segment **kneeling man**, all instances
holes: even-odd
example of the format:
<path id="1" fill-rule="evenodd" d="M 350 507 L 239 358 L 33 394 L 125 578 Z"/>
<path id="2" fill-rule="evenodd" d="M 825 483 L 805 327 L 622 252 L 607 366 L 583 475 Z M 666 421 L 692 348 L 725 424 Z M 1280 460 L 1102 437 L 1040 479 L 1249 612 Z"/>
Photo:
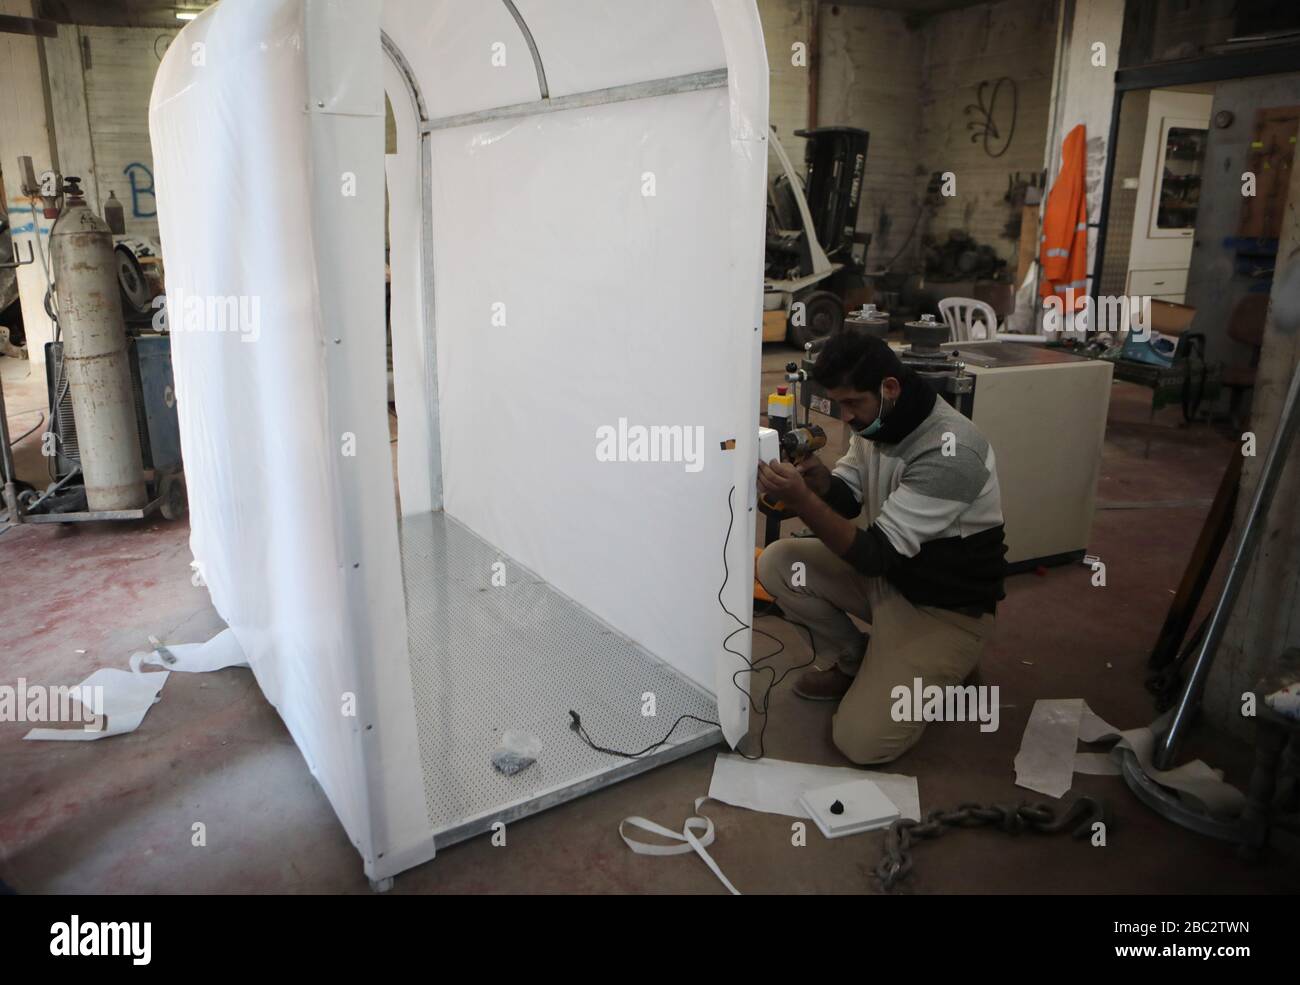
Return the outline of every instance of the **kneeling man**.
<path id="1" fill-rule="evenodd" d="M 758 464 L 759 490 L 797 512 L 815 536 L 781 540 L 766 547 L 759 560 L 758 578 L 791 620 L 809 627 L 823 668 L 806 672 L 795 685 L 796 694 L 812 700 L 839 700 L 832 731 L 834 744 L 855 764 L 885 763 L 898 757 L 920 738 L 926 723 L 894 720 L 892 691 L 898 686 L 959 686 L 975 669 L 993 630 L 996 603 L 1005 597 L 1003 520 L 993 450 L 971 421 L 944 402 L 924 379 L 903 365 L 883 340 L 845 330 L 829 339 L 818 357 L 811 376 L 839 403 L 842 418 L 854 432 L 847 452 L 830 471 L 811 457 L 798 466 L 779 462 Z M 871 624 L 869 637 L 856 629 L 850 613 Z"/>

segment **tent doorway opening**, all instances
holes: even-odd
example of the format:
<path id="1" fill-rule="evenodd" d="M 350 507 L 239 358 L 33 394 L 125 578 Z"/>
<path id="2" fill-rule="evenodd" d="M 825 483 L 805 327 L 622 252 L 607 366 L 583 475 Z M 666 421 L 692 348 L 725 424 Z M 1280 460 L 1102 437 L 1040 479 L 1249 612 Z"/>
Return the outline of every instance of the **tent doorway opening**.
<path id="1" fill-rule="evenodd" d="M 412 693 L 427 810 L 436 850 L 721 742 L 716 701 L 706 690 L 589 611 L 444 509 L 444 484 L 458 477 L 444 466 L 440 383 L 472 369 L 441 354 L 432 237 L 431 183 L 435 180 L 428 115 L 414 74 L 393 41 L 385 36 L 386 142 L 386 294 L 390 375 L 389 416 L 396 481 L 399 537 Z M 509 776 L 492 764 L 508 733 L 532 737 L 540 747 L 535 763 Z M 521 478 L 512 510 L 537 512 L 528 522 L 546 524 Z M 482 448 L 484 459 L 512 454 L 505 448 Z M 572 727 L 575 711 L 588 738 Z M 597 745 L 637 755 L 625 756 L 596 749 Z"/>

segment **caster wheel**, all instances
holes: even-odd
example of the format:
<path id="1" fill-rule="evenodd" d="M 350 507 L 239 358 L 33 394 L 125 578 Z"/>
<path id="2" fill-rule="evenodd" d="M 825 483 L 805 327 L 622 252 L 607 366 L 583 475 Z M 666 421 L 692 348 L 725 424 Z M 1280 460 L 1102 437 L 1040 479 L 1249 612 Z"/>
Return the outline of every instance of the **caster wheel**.
<path id="1" fill-rule="evenodd" d="M 793 306 L 787 325 L 787 339 L 800 348 L 836 333 L 842 328 L 844 313 L 843 301 L 836 295 L 827 291 L 815 291 L 796 299 L 795 303 L 803 305 L 801 318 L 795 319 Z"/>
<path id="2" fill-rule="evenodd" d="M 169 520 L 180 519 L 187 515 L 188 509 L 187 493 L 184 478 L 179 474 L 174 474 L 163 477 L 161 481 L 160 496 L 162 500 L 160 507 L 160 511 L 163 517 Z"/>

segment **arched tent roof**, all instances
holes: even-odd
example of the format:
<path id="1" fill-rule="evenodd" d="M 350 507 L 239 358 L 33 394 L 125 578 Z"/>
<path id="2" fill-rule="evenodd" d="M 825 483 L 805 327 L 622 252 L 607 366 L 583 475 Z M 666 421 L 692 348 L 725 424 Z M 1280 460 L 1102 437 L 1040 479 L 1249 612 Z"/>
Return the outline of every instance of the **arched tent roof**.
<path id="1" fill-rule="evenodd" d="M 223 0 L 184 29 L 157 74 L 150 115 L 168 298 L 256 298 L 258 332 L 185 331 L 172 311 L 174 367 L 192 513 L 192 546 L 212 596 L 362 854 L 368 873 L 379 879 L 432 856 L 430 782 L 420 763 L 428 713 L 414 710 L 399 537 L 390 481 L 383 353 L 384 164 L 391 203 L 392 325 L 398 403 L 401 506 L 406 516 L 440 508 L 620 634 L 717 697 L 720 722 L 733 744 L 747 729 L 748 707 L 733 678 L 749 654 L 749 638 L 724 611 L 750 614 L 766 157 L 767 67 L 754 0 Z M 607 464 L 595 450 L 599 428 L 626 423 L 697 429 L 705 438 L 697 461 Z M 398 119 L 399 152 L 383 160 L 383 85 Z M 339 715 L 340 697 L 355 697 L 356 715 Z M 398 99 L 400 82 L 420 101 Z"/>
<path id="2" fill-rule="evenodd" d="M 541 98 L 560 99 L 588 92 L 727 68 L 721 35 L 712 4 L 695 0 L 667 0 L 652 5 L 629 0 L 557 4 L 524 0 L 493 2 L 450 2 L 433 5 L 431 10 L 389 3 L 384 10 L 384 30 L 404 49 L 422 52 L 439 75 L 425 96 L 433 119 L 535 102 Z"/>
<path id="3" fill-rule="evenodd" d="M 748 0 L 659 0 L 651 5 L 637 0 L 487 0 L 448 0 L 420 5 L 391 0 L 383 5 L 384 32 L 398 50 L 419 53 L 418 79 L 433 126 L 459 125 L 478 117 L 521 115 L 543 109 L 563 109 L 605 99 L 631 98 L 652 91 L 651 84 L 660 83 L 660 91 L 729 85 L 737 137 L 765 141 L 767 69 L 758 17 Z"/>

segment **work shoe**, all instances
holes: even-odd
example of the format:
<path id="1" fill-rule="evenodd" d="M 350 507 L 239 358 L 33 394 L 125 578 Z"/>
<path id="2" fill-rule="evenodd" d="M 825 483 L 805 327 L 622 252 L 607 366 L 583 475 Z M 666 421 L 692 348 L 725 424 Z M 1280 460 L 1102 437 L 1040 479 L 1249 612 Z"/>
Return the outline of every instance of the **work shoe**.
<path id="1" fill-rule="evenodd" d="M 854 678 L 840 670 L 836 665 L 828 669 L 814 669 L 804 672 L 796 681 L 793 688 L 795 694 L 808 700 L 819 701 L 838 701 L 846 694 L 853 682 Z"/>

